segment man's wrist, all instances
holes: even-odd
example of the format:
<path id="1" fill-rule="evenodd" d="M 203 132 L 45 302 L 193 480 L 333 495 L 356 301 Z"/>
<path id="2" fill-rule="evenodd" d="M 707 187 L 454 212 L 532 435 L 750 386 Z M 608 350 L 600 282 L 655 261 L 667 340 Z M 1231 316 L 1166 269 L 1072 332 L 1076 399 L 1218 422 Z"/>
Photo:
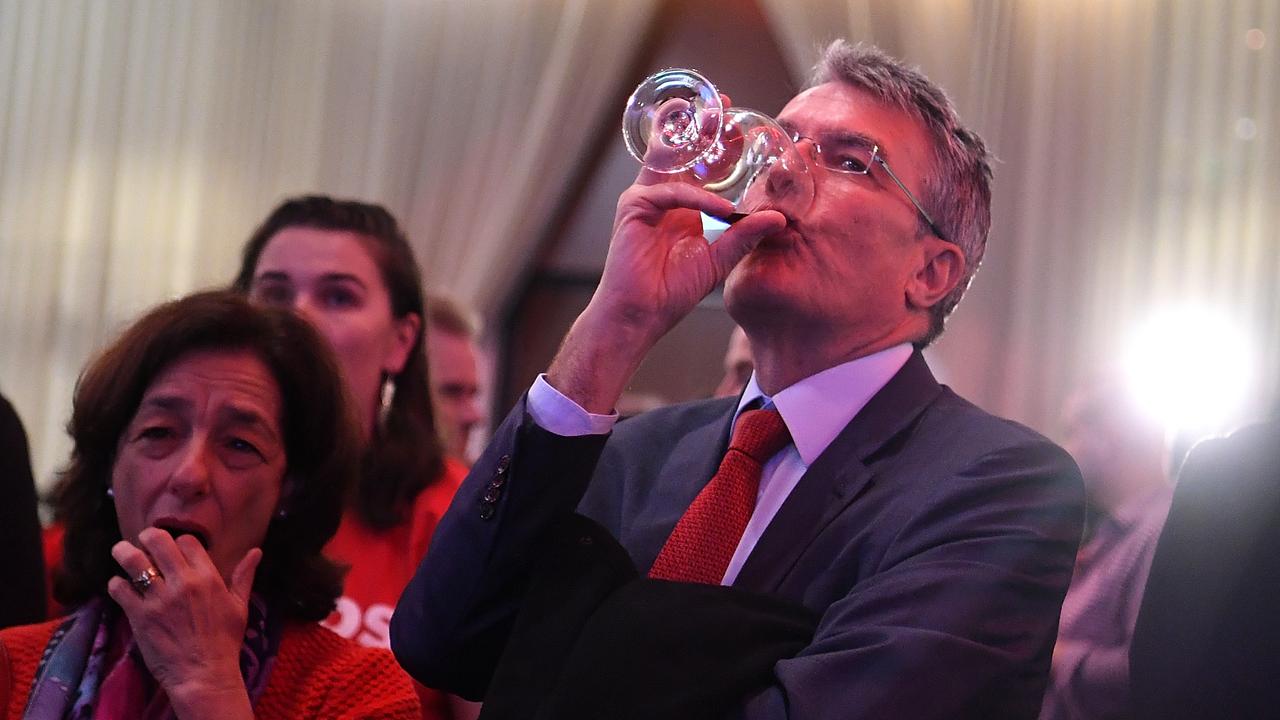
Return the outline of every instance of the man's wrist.
<path id="1" fill-rule="evenodd" d="M 547 381 L 559 391 L 589 413 L 601 415 L 612 413 L 618 399 L 644 356 L 662 333 L 632 322 L 612 320 L 608 312 L 596 308 L 594 300 L 574 323 L 546 374 Z"/>
<path id="2" fill-rule="evenodd" d="M 554 434 L 566 437 L 572 437 L 588 435 L 604 435 L 611 431 L 618 418 L 617 413 L 605 414 L 594 414 L 587 411 L 548 382 L 545 375 L 539 375 L 528 391 L 526 409 L 529 415 L 538 426 Z"/>

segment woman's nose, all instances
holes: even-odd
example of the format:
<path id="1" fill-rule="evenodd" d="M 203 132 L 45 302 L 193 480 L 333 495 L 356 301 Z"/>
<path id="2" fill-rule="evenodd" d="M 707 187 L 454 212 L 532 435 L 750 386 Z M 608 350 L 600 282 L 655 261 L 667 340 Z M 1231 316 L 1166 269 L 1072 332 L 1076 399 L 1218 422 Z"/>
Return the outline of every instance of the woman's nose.
<path id="1" fill-rule="evenodd" d="M 185 499 L 199 497 L 208 493 L 210 482 L 213 459 L 213 454 L 206 441 L 194 437 L 183 449 L 178 464 L 171 474 L 169 484 L 171 491 Z"/>
<path id="2" fill-rule="evenodd" d="M 315 304 L 309 297 L 303 294 L 300 294 L 294 298 L 292 305 L 292 310 L 301 317 L 316 326 L 319 316 L 319 310 Z"/>

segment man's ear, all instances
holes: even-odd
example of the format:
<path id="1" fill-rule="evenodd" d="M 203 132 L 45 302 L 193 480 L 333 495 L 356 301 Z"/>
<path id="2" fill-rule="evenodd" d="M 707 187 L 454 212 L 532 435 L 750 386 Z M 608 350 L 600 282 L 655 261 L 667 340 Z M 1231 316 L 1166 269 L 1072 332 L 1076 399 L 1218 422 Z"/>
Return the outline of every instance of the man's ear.
<path id="1" fill-rule="evenodd" d="M 966 263 L 962 252 L 956 244 L 928 235 L 920 241 L 920 263 L 915 274 L 909 278 L 905 290 L 906 299 L 909 306 L 916 309 L 928 309 L 942 300 L 962 281 L 965 273 Z"/>

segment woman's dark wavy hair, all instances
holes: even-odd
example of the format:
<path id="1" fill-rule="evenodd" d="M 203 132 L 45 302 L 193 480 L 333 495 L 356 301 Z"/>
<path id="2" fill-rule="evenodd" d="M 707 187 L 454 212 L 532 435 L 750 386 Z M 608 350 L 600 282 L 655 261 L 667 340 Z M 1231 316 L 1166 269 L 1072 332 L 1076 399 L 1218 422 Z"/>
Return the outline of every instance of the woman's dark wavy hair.
<path id="1" fill-rule="evenodd" d="M 392 214 L 379 205 L 315 195 L 286 200 L 255 230 L 243 249 L 242 262 L 232 288 L 248 296 L 260 255 L 271 239 L 284 228 L 298 227 L 351 232 L 363 237 L 389 294 L 393 316 L 400 319 L 414 313 L 420 320 L 418 332 L 403 370 L 395 376 L 396 392 L 386 422 L 375 428 L 363 459 L 361 474 L 349 502 L 363 520 L 375 529 L 386 529 L 406 521 L 418 494 L 442 475 L 443 455 L 435 425 L 429 391 L 424 338 L 424 293 L 420 272 L 407 237 Z"/>
<path id="2" fill-rule="evenodd" d="M 121 572 L 109 551 L 121 537 L 115 507 L 107 493 L 120 439 L 152 381 L 182 356 L 200 350 L 247 350 L 266 363 L 280 389 L 286 463 L 283 513 L 272 516 L 262 547 L 263 557 L 253 585 L 277 612 L 298 620 L 319 621 L 330 613 L 342 589 L 343 570 L 322 555 L 322 549 L 337 530 L 346 493 L 359 472 L 359 433 L 338 367 L 327 343 L 308 323 L 290 312 L 255 306 L 234 292 L 201 292 L 156 307 L 134 323 L 87 367 L 77 382 L 69 431 L 75 445 L 69 463 L 62 472 L 54 498 L 55 512 L 65 526 L 64 557 L 55 579 L 55 597 L 70 607 L 104 594 L 109 578 Z"/>

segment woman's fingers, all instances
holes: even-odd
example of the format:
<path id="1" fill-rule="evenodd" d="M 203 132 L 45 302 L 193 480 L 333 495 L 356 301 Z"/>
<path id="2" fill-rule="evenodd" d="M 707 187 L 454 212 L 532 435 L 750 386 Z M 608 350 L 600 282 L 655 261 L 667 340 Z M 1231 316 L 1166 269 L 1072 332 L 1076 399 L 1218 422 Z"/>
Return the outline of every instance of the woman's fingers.
<path id="1" fill-rule="evenodd" d="M 122 540 L 116 543 L 111 550 L 112 556 L 121 567 L 136 591 L 141 593 L 153 584 L 163 582 L 163 573 L 148 554 L 131 543 Z M 146 581 L 139 581 L 145 572 L 147 576 Z"/>
<path id="2" fill-rule="evenodd" d="M 251 548 L 233 571 L 229 588 L 233 594 L 247 604 L 252 590 L 254 578 L 262 557 L 262 551 L 258 548 Z"/>
<path id="3" fill-rule="evenodd" d="M 191 535 L 181 535 L 173 539 L 175 545 L 187 567 L 196 571 L 210 573 L 216 575 L 218 571 L 207 551 L 198 539 Z"/>
<path id="4" fill-rule="evenodd" d="M 177 576 L 187 569 L 188 564 L 173 537 L 166 531 L 151 527 L 142 530 L 138 536 L 138 541 L 163 575 Z"/>
<path id="5" fill-rule="evenodd" d="M 143 601 L 142 597 L 129 581 L 122 578 L 114 576 L 108 580 L 107 587 L 108 595 L 118 604 L 128 617 L 132 618 L 140 607 Z"/>

